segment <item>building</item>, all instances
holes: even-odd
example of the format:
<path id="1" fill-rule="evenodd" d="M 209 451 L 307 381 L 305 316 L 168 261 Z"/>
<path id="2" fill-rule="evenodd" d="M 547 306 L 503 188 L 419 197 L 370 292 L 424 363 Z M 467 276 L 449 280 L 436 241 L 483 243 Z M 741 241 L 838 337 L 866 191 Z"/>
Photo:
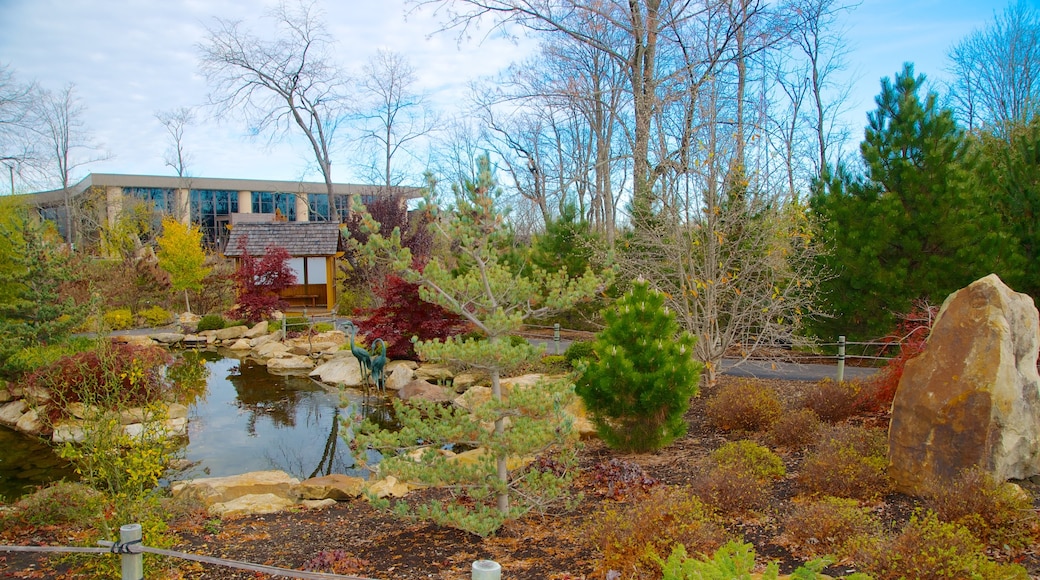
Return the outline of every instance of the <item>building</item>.
<path id="1" fill-rule="evenodd" d="M 61 189 L 31 194 L 27 196 L 43 218 L 54 222 L 65 239 L 82 244 L 98 239 L 100 226 L 113 226 L 125 209 L 133 203 L 151 204 L 156 216 L 170 215 L 184 223 L 198 225 L 202 231 L 204 245 L 215 250 L 223 248 L 228 238 L 230 224 L 237 222 L 273 221 L 275 216 L 289 222 L 339 222 L 341 216 L 348 216 L 351 196 L 360 196 L 364 204 L 379 196 L 398 195 L 404 200 L 420 197 L 420 188 L 402 187 L 386 188 L 381 186 L 350 184 L 333 184 L 333 195 L 330 201 L 326 183 L 191 177 L 103 174 L 95 173 L 88 176 L 65 191 Z M 74 211 L 73 232 L 67 232 L 66 196 Z"/>

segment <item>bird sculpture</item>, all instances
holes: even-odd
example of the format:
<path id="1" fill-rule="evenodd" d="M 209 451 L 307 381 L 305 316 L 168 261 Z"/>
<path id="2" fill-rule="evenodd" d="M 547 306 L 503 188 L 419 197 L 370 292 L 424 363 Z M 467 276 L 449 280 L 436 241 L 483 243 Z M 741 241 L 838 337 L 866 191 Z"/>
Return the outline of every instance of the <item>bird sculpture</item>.
<path id="1" fill-rule="evenodd" d="M 372 362 L 370 353 L 363 348 L 356 345 L 355 340 L 358 330 L 354 322 L 348 321 L 346 326 L 350 334 L 350 348 L 352 353 L 359 362 L 362 377 L 362 381 L 367 391 L 369 383 L 369 378 L 371 371 Z"/>
<path id="2" fill-rule="evenodd" d="M 375 353 L 371 359 L 371 377 L 376 386 L 377 390 L 385 394 L 385 379 L 384 372 L 387 361 L 387 347 L 385 341 L 380 338 L 376 338 L 372 343 L 373 353 Z"/>

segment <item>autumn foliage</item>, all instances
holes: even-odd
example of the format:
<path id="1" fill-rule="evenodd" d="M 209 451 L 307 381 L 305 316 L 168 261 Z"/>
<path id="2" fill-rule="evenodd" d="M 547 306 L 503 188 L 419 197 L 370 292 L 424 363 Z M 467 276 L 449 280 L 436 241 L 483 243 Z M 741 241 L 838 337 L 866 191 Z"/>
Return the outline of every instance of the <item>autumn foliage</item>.
<path id="1" fill-rule="evenodd" d="M 368 336 L 381 338 L 387 343 L 387 355 L 393 359 L 418 359 L 411 337 L 415 336 L 424 341 L 438 339 L 442 340 L 460 333 L 467 327 L 464 319 L 440 306 L 422 300 L 419 295 L 419 285 L 410 283 L 395 275 L 390 275 L 380 294 L 382 305 L 371 312 L 366 327 Z"/>
<path id="2" fill-rule="evenodd" d="M 296 277 L 288 263 L 290 256 L 287 250 L 281 247 L 269 246 L 262 257 L 258 258 L 250 255 L 246 250 L 247 239 L 243 236 L 238 243 L 242 254 L 238 266 L 233 276 L 235 281 L 237 292 L 236 304 L 228 313 L 229 318 L 246 320 L 253 324 L 263 320 L 276 310 L 284 309 L 289 305 L 278 295 L 281 291 L 296 283 Z"/>

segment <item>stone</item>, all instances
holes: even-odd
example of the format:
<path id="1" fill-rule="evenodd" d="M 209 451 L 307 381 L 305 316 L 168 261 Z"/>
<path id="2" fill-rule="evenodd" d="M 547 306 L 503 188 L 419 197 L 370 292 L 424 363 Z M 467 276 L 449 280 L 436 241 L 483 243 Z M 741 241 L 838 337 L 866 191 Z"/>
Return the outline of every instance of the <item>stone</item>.
<path id="1" fill-rule="evenodd" d="M 387 476 L 387 477 L 373 483 L 368 486 L 368 492 L 378 498 L 392 497 L 397 498 L 406 496 L 413 488 L 408 484 L 404 482 L 400 482 L 393 476 Z"/>
<path id="2" fill-rule="evenodd" d="M 84 441 L 86 437 L 86 433 L 82 426 L 79 422 L 70 421 L 55 426 L 51 437 L 52 442 L 57 443 L 64 443 L 68 442 L 79 443 Z"/>
<path id="3" fill-rule="evenodd" d="M 208 509 L 209 513 L 223 517 L 277 513 L 296 505 L 294 500 L 274 494 L 251 494 L 242 496 L 226 502 L 220 502 L 210 505 Z"/>
<path id="4" fill-rule="evenodd" d="M 454 376 L 452 383 L 453 389 L 458 393 L 464 393 L 470 388 L 477 385 L 480 380 L 480 376 L 474 373 L 464 372 L 465 373 L 460 373 Z"/>
<path id="5" fill-rule="evenodd" d="M 360 497 L 364 491 L 366 484 L 365 479 L 341 474 L 332 474 L 324 476 L 311 478 L 301 482 L 298 489 L 300 497 L 306 500 L 319 500 L 330 499 L 340 501 Z"/>
<path id="6" fill-rule="evenodd" d="M 41 435 L 47 432 L 47 427 L 40 418 L 38 412 L 34 409 L 29 409 L 18 419 L 14 426 L 19 431 L 29 434 L 36 434 Z"/>
<path id="7" fill-rule="evenodd" d="M 406 365 L 396 365 L 390 370 L 385 370 L 385 385 L 388 390 L 398 391 L 414 379 L 414 371 Z"/>
<path id="8" fill-rule="evenodd" d="M 279 342 L 269 342 L 258 347 L 254 350 L 254 354 L 259 357 L 264 359 L 271 358 L 277 358 L 288 354 L 288 350 L 286 346 Z"/>
<path id="9" fill-rule="evenodd" d="M 268 343 L 275 342 L 279 339 L 277 334 L 265 334 L 265 335 L 253 338 L 249 340 L 250 347 L 254 349 L 258 348 Z"/>
<path id="10" fill-rule="evenodd" d="M 302 500 L 297 504 L 305 508 L 311 510 L 318 510 L 327 508 L 337 504 L 337 500 L 333 499 L 324 499 L 320 500 Z"/>
<path id="11" fill-rule="evenodd" d="M 31 386 L 24 389 L 23 398 L 32 404 L 37 405 L 43 405 L 49 402 L 52 397 L 51 392 L 46 388 L 38 386 Z"/>
<path id="12" fill-rule="evenodd" d="M 27 403 L 23 400 L 19 399 L 0 406 L 0 423 L 10 426 L 14 426 L 26 411 L 28 407 Z"/>
<path id="13" fill-rule="evenodd" d="M 3 385 L 5 386 L 0 387 L 0 403 L 6 403 L 11 401 L 15 399 L 14 392 L 8 385 Z"/>
<path id="14" fill-rule="evenodd" d="M 309 376 L 329 385 L 341 385 L 347 387 L 362 387 L 362 379 L 360 365 L 355 357 L 348 353 L 344 356 L 337 357 L 314 368 L 309 374 Z"/>
<path id="15" fill-rule="evenodd" d="M 187 419 L 189 411 L 188 407 L 179 403 L 170 403 L 167 407 L 167 419 L 171 420 L 176 419 Z"/>
<path id="16" fill-rule="evenodd" d="M 207 506 L 227 502 L 246 495 L 272 494 L 294 500 L 297 496 L 296 489 L 300 482 L 283 471 L 270 470 L 223 477 L 199 478 L 191 480 L 174 482 L 170 489 L 175 497 L 185 497 L 197 499 Z"/>
<path id="17" fill-rule="evenodd" d="M 539 382 L 545 379 L 545 375 L 535 373 L 533 374 L 528 374 L 517 377 L 504 378 L 500 380 L 500 383 L 503 387 L 503 389 L 508 388 L 519 387 L 524 388 L 534 386 Z"/>
<path id="18" fill-rule="evenodd" d="M 172 345 L 180 343 L 184 340 L 186 335 L 182 333 L 158 333 L 150 335 L 151 339 L 163 345 Z"/>
<path id="19" fill-rule="evenodd" d="M 128 425 L 137 423 L 141 423 L 151 418 L 151 415 L 146 413 L 144 408 L 138 407 L 131 408 L 120 411 L 120 421 L 122 425 Z"/>
<path id="20" fill-rule="evenodd" d="M 244 337 L 249 328 L 244 325 L 240 325 L 236 326 L 228 327 L 214 331 L 214 337 L 220 341 L 225 341 L 238 339 Z"/>
<path id="21" fill-rule="evenodd" d="M 1011 478 L 1022 479 L 1040 473 L 1040 375 L 1037 370 L 1037 359 L 1040 352 L 1040 316 L 1030 296 L 1010 290 L 996 275 L 990 275 L 949 296 L 942 306 L 923 353 L 907 362 L 893 402 L 889 438 L 890 474 L 898 491 L 920 495 L 929 479 L 952 480 L 963 469 L 979 466 L 1001 481 Z"/>
<path id="22" fill-rule="evenodd" d="M 261 321 L 243 334 L 243 338 L 248 339 L 253 339 L 268 334 L 269 330 L 269 325 L 268 321 Z"/>
<path id="23" fill-rule="evenodd" d="M 309 370 L 315 368 L 315 363 L 310 357 L 295 355 L 281 358 L 272 358 L 267 361 L 267 367 L 269 372 L 284 371 Z"/>
<path id="24" fill-rule="evenodd" d="M 229 346 L 230 350 L 239 351 L 247 351 L 253 349 L 250 341 L 244 338 L 242 338 L 237 340 Z"/>
<path id="25" fill-rule="evenodd" d="M 313 341 L 309 342 L 305 339 L 296 339 L 287 344 L 291 353 L 299 355 L 309 355 L 317 353 L 323 353 L 329 351 L 333 352 L 339 348 L 339 344 L 330 342 L 323 342 Z"/>
<path id="26" fill-rule="evenodd" d="M 89 416 L 93 416 L 97 413 L 97 409 L 95 407 L 86 405 L 81 402 L 76 402 L 69 405 L 67 408 L 68 413 L 74 417 L 80 419 L 85 419 Z"/>
<path id="27" fill-rule="evenodd" d="M 479 447 L 462 453 L 457 454 L 448 458 L 449 462 L 456 463 L 463 465 L 475 465 L 479 464 L 487 453 L 487 449 Z M 512 470 L 523 468 L 533 461 L 534 457 L 508 457 L 506 461 L 507 465 L 507 469 Z"/>
<path id="28" fill-rule="evenodd" d="M 410 370 L 415 371 L 420 365 L 414 361 L 401 359 L 403 360 L 393 360 L 387 363 L 385 370 L 387 373 L 391 373 L 398 367 L 404 366 Z"/>
<path id="29" fill-rule="evenodd" d="M 447 402 L 452 400 L 451 396 L 451 392 L 444 388 L 430 383 L 421 379 L 415 379 L 407 384 L 398 391 L 397 395 L 400 399 L 405 400 L 419 399 L 434 402 Z"/>
<path id="30" fill-rule="evenodd" d="M 211 343 L 213 338 L 212 335 L 206 336 L 195 334 L 185 334 L 182 344 L 186 346 L 194 346 L 207 345 Z"/>
<path id="31" fill-rule="evenodd" d="M 150 336 L 142 335 L 113 335 L 111 338 L 112 342 L 121 344 L 125 344 L 135 346 L 153 346 L 155 343 Z"/>
<path id="32" fill-rule="evenodd" d="M 426 364 L 418 367 L 415 371 L 415 378 L 429 382 L 450 382 L 454 375 L 450 369 L 446 365 L 438 364 Z"/>

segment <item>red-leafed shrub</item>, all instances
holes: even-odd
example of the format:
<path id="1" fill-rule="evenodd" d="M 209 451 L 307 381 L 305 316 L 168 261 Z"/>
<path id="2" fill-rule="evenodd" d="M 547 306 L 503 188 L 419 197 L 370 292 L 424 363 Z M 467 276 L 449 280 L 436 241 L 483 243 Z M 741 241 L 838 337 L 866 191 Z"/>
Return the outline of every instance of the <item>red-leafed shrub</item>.
<path id="1" fill-rule="evenodd" d="M 48 416 L 54 421 L 68 413 L 69 406 L 75 403 L 124 407 L 142 406 L 163 399 L 171 385 L 165 376 L 165 367 L 174 360 L 167 351 L 159 347 L 108 343 L 102 343 L 95 349 L 63 357 L 53 364 L 35 371 L 25 378 L 26 390 L 47 389 L 52 400 L 60 403 L 48 406 Z"/>
<path id="2" fill-rule="evenodd" d="M 364 330 L 369 339 L 381 338 L 387 343 L 387 356 L 394 359 L 417 359 L 411 337 L 416 336 L 421 340 L 443 339 L 463 332 L 466 328 L 466 323 L 463 318 L 437 305 L 422 300 L 419 295 L 419 286 L 392 275 L 388 277 L 388 282 L 381 293 L 382 306 L 372 311 Z"/>
<path id="3" fill-rule="evenodd" d="M 242 253 L 234 278 L 237 290 L 236 304 L 228 313 L 229 319 L 244 319 L 254 324 L 265 319 L 275 310 L 284 309 L 289 305 L 279 297 L 279 292 L 296 283 L 296 277 L 289 265 L 290 254 L 283 248 L 275 246 L 267 247 L 263 256 L 259 259 L 250 255 L 246 250 L 246 236 L 239 240 L 239 248 Z"/>
<path id="4" fill-rule="evenodd" d="M 893 337 L 889 340 L 897 345 L 898 353 L 876 375 L 872 382 L 871 388 L 863 391 L 868 396 L 868 400 L 860 401 L 860 407 L 869 411 L 885 410 L 891 405 L 907 361 L 915 357 L 923 351 L 933 323 L 938 312 L 938 308 L 923 301 L 916 301 L 911 312 L 901 316 Z"/>

